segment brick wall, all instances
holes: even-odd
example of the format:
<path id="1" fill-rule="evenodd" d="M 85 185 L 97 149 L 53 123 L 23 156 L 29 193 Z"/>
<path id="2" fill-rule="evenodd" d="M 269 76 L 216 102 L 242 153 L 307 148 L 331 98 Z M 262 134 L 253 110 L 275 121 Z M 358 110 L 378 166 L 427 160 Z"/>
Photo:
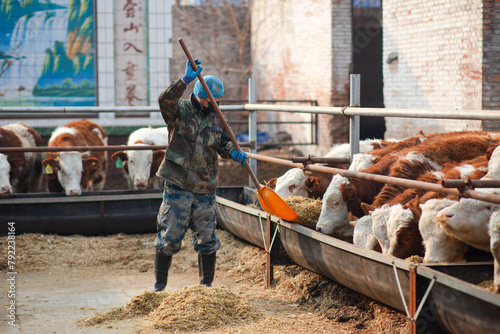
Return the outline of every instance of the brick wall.
<path id="1" fill-rule="evenodd" d="M 482 95 L 483 109 L 487 109 L 500 110 L 500 22 L 500 2 L 492 0 L 483 0 L 483 82 Z M 500 130 L 500 122 L 496 121 L 483 121 L 483 128 L 486 130 L 496 131 Z"/>
<path id="2" fill-rule="evenodd" d="M 252 44 L 253 62 L 252 77 L 257 80 L 258 99 L 302 99 L 317 100 L 320 106 L 342 106 L 348 104 L 349 76 L 352 49 L 351 36 L 351 1 L 309 1 L 291 0 L 287 1 L 277 0 L 254 0 L 252 10 Z M 342 117 L 320 116 L 319 134 L 320 152 L 330 148 L 333 141 L 346 141 L 348 137 L 348 121 Z M 305 126 L 301 128 L 296 125 L 285 125 L 279 128 L 273 127 L 260 130 L 277 131 L 286 131 L 293 135 L 293 142 L 308 142 L 310 138 L 310 130 Z M 308 120 L 310 116 L 306 114 L 262 113 L 258 117 L 270 120 Z"/>
<path id="3" fill-rule="evenodd" d="M 483 81 L 483 5 L 481 0 L 433 1 L 410 0 L 406 1 L 384 0 L 383 9 L 383 46 L 384 100 L 386 108 L 433 109 L 482 109 Z M 422 119 L 386 118 L 387 130 L 385 136 L 389 138 L 400 138 L 413 135 L 420 129 L 427 133 L 466 129 L 481 129 L 481 121 L 465 121 Z M 398 53 L 398 59 L 389 64 L 385 62 L 394 51 Z"/>

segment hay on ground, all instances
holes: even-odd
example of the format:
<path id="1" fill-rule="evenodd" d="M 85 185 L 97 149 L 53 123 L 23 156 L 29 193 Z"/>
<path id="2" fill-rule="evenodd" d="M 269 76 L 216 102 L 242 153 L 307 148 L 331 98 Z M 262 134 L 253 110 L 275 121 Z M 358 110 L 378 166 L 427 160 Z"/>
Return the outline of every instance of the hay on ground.
<path id="1" fill-rule="evenodd" d="M 322 204 L 322 200 L 318 199 L 314 199 L 298 196 L 291 196 L 284 199 L 285 203 L 289 205 L 305 222 L 305 226 L 315 229 L 318 220 L 321 212 Z"/>
<path id="2" fill-rule="evenodd" d="M 196 287 L 187 287 L 168 294 L 163 300 L 160 306 L 148 316 L 153 322 L 153 326 L 157 329 L 176 331 L 197 331 L 217 328 L 223 326 L 232 326 L 252 322 L 262 317 L 262 314 L 244 298 L 236 295 L 226 288 L 195 286 Z"/>
<path id="3" fill-rule="evenodd" d="M 146 316 L 154 310 L 157 309 L 167 295 L 167 292 L 149 292 L 147 291 L 142 294 L 135 296 L 124 306 L 117 307 L 105 312 L 99 313 L 91 317 L 83 319 L 80 323 L 85 326 L 93 326 L 99 324 L 141 316 Z"/>

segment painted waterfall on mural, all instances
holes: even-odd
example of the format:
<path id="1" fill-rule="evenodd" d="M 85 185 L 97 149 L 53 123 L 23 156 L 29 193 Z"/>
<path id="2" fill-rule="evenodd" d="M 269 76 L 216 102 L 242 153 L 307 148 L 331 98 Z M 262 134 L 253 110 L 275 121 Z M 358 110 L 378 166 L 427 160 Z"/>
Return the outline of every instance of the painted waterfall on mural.
<path id="1" fill-rule="evenodd" d="M 96 106 L 95 79 L 94 0 L 0 0 L 0 106 Z"/>

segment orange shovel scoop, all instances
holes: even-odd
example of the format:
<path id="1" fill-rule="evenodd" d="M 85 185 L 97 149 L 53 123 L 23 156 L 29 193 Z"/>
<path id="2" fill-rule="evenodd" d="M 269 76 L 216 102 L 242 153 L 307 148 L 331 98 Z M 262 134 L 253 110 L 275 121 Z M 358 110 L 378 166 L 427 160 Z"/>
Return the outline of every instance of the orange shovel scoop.
<path id="1" fill-rule="evenodd" d="M 290 208 L 286 202 L 270 188 L 260 184 L 248 163 L 245 163 L 245 167 L 251 178 L 256 188 L 260 204 L 265 211 L 285 220 L 302 224 L 306 223 L 292 208 Z M 239 145 L 216 102 L 201 74 L 198 74 L 198 78 L 216 112 L 231 140 L 238 152 L 242 151 Z M 182 38 L 179 38 L 178 40 L 194 71 L 197 71 L 198 67 L 194 61 L 185 44 Z"/>

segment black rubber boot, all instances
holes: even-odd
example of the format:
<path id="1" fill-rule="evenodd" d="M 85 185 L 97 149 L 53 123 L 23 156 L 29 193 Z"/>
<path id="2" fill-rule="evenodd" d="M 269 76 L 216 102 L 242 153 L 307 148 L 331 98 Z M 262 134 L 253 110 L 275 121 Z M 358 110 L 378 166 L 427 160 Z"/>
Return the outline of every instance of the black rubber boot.
<path id="1" fill-rule="evenodd" d="M 156 282 L 153 291 L 156 292 L 163 291 L 165 288 L 167 283 L 168 273 L 171 264 L 172 256 L 167 256 L 157 252 L 155 252 L 154 265 L 154 271 Z"/>
<path id="2" fill-rule="evenodd" d="M 211 287 L 214 278 L 216 259 L 216 252 L 206 255 L 198 254 L 199 273 L 200 281 L 200 285 L 203 285 L 207 287 Z"/>

